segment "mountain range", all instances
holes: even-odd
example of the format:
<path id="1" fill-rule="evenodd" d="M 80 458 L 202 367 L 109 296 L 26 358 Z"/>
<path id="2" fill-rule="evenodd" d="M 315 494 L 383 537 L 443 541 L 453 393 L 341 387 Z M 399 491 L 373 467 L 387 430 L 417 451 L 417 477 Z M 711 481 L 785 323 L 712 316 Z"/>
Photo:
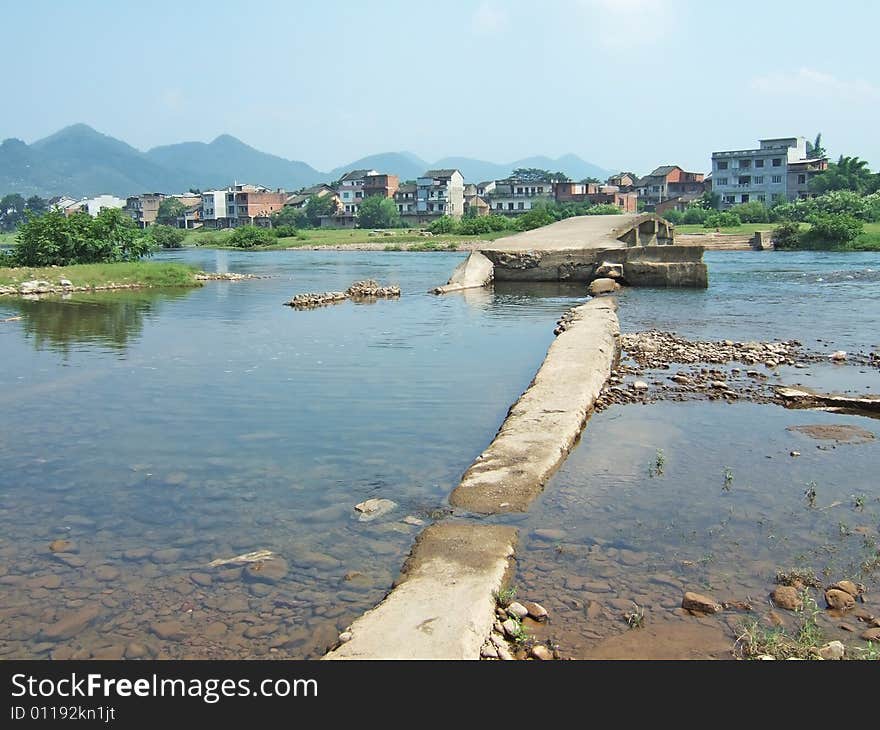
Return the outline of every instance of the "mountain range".
<path id="1" fill-rule="evenodd" d="M 293 190 L 322 182 L 332 182 L 353 169 L 370 169 L 398 175 L 401 181 L 415 179 L 429 169 L 458 168 L 469 183 L 502 178 L 518 167 L 532 167 L 563 172 L 576 181 L 588 177 L 606 178 L 611 172 L 572 154 L 556 158 L 537 156 L 502 164 L 464 157 L 449 157 L 430 163 L 409 152 L 389 152 L 368 156 L 326 172 L 319 171 L 302 161 L 290 160 L 258 150 L 229 135 L 221 135 L 209 143 L 186 142 L 156 147 L 143 152 L 122 141 L 101 133 L 84 124 L 75 124 L 29 145 L 19 139 L 11 138 L 0 143 L 0 195 L 16 192 L 25 196 L 38 195 L 45 197 L 64 194 L 77 198 L 107 193 L 123 197 L 149 191 L 178 192 L 194 188 L 205 189 L 224 187 L 237 181 Z"/>

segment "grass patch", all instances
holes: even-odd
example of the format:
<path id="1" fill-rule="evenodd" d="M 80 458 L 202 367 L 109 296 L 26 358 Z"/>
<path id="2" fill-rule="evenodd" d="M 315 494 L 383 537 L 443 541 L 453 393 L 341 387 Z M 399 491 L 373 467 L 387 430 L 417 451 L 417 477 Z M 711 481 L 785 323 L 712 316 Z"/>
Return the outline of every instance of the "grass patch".
<path id="1" fill-rule="evenodd" d="M 194 278 L 199 269 L 192 266 L 169 262 L 131 262 L 125 263 L 85 264 L 60 267 L 20 267 L 8 268 L 0 267 L 0 285 L 5 286 L 17 285 L 29 280 L 42 280 L 57 285 L 60 279 L 68 279 L 75 287 L 98 287 L 112 284 L 121 285 L 137 285 L 147 287 L 170 287 L 197 286 L 201 284 Z"/>
<path id="2" fill-rule="evenodd" d="M 805 591 L 802 594 L 803 608 L 797 612 L 799 616 L 798 626 L 791 636 L 784 629 L 763 627 L 756 621 L 751 621 L 742 625 L 735 647 L 735 652 L 738 656 L 748 659 L 766 655 L 781 659 L 797 658 L 804 659 L 818 659 L 817 650 L 823 643 L 823 636 L 817 620 L 821 610 L 811 595 Z"/>
<path id="3" fill-rule="evenodd" d="M 777 224 L 773 223 L 757 223 L 753 224 L 742 224 L 738 226 L 726 228 L 720 228 L 720 234 L 741 235 L 752 235 L 758 231 L 772 231 Z M 676 234 L 716 234 L 715 228 L 707 228 L 701 224 L 683 224 L 674 226 Z"/>

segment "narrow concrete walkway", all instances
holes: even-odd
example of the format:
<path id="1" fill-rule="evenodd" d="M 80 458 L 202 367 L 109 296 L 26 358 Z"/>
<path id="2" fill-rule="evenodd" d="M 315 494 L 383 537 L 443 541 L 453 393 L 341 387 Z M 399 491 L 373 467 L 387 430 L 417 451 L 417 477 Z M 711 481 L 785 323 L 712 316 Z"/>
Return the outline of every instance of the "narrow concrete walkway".
<path id="1" fill-rule="evenodd" d="M 495 439 L 466 472 L 449 500 L 454 507 L 485 514 L 527 510 L 530 503 L 542 490 L 546 481 L 563 461 L 581 432 L 596 400 L 619 354 L 619 325 L 616 313 L 616 299 L 597 298 L 572 310 L 566 330 L 555 339 L 532 383 L 510 410 Z"/>
<path id="2" fill-rule="evenodd" d="M 490 634 L 494 619 L 494 592 L 502 588 L 514 551 L 517 530 L 509 527 L 448 522 L 433 525 L 425 529 L 418 538 L 396 587 L 380 604 L 356 620 L 351 627 L 352 639 L 326 655 L 324 659 L 479 659 L 481 646 Z"/>

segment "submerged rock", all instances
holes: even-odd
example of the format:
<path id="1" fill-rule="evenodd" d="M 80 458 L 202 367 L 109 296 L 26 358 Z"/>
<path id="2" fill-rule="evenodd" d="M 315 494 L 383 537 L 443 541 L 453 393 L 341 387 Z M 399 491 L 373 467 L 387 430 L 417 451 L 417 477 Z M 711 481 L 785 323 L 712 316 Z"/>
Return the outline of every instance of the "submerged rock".
<path id="1" fill-rule="evenodd" d="M 100 609 L 96 606 L 90 605 L 64 615 L 54 623 L 43 628 L 39 637 L 52 641 L 64 640 L 72 638 L 89 626 L 100 614 Z"/>
<path id="2" fill-rule="evenodd" d="M 359 513 L 358 517 L 358 521 L 364 522 L 371 521 L 388 513 L 395 509 L 398 505 L 394 501 L 387 499 L 371 498 L 354 506 L 355 511 Z"/>
<path id="3" fill-rule="evenodd" d="M 851 609 L 855 604 L 855 600 L 854 596 L 847 592 L 836 588 L 830 588 L 824 592 L 826 603 L 829 608 L 844 611 Z"/>
<path id="4" fill-rule="evenodd" d="M 712 598 L 693 592 L 686 592 L 683 597 L 681 605 L 684 609 L 701 613 L 717 613 L 722 610 L 722 606 Z"/>
<path id="5" fill-rule="evenodd" d="M 800 610 L 803 606 L 803 602 L 796 588 L 789 586 L 780 585 L 775 588 L 771 595 L 773 603 L 780 608 L 793 611 Z"/>
<path id="6" fill-rule="evenodd" d="M 612 293 L 617 291 L 622 287 L 614 278 L 599 278 L 594 280 L 589 284 L 588 293 L 592 296 L 598 296 L 604 294 Z"/>

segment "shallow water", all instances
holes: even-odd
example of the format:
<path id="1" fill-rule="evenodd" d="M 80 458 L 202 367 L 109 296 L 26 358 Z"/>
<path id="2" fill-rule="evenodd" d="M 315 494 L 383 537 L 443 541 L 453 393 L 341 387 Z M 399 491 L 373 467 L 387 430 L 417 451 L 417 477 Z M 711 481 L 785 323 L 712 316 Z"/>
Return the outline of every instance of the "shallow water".
<path id="1" fill-rule="evenodd" d="M 207 283 L 203 289 L 99 295 L 33 302 L 0 299 L 0 318 L 21 317 L 0 327 L 0 656 L 291 657 L 319 656 L 339 631 L 386 594 L 418 529 L 401 522 L 408 515 L 429 521 L 446 511 L 448 494 L 472 459 L 489 443 L 510 405 L 529 383 L 553 337 L 554 321 L 583 295 L 579 286 L 509 284 L 438 298 L 425 292 L 445 279 L 463 255 L 356 252 L 240 252 L 189 250 L 162 255 L 213 270 L 271 275 L 273 279 Z M 595 651 L 595 642 L 621 631 L 620 607 L 633 598 L 672 618 L 685 580 L 737 599 L 767 591 L 768 570 L 816 552 L 845 516 L 847 527 L 876 526 L 876 487 L 865 480 L 879 464 L 876 443 L 810 451 L 796 461 L 787 456 L 789 443 L 810 441 L 784 426 L 851 418 L 752 406 L 709 404 L 614 407 L 593 418 L 581 443 L 530 514 L 521 518 L 520 585 L 525 597 L 548 601 L 559 641 L 575 655 Z M 879 293 L 871 274 L 880 268 L 878 255 L 709 253 L 711 288 L 706 291 L 627 290 L 621 297 L 620 318 L 624 331 L 656 327 L 703 339 L 799 339 L 814 349 L 867 351 L 876 346 Z M 402 300 L 341 304 L 301 313 L 280 305 L 296 293 L 342 289 L 367 276 L 402 286 Z M 289 571 L 274 583 L 245 580 L 239 570 L 209 571 L 208 561 L 266 548 L 283 556 Z M 791 374 L 833 387 L 845 373 L 849 387 L 876 387 L 876 372 L 822 365 Z M 808 511 L 798 499 L 810 479 L 819 484 L 820 504 L 863 490 L 866 503 L 857 515 L 844 506 Z M 400 506 L 385 519 L 355 522 L 352 506 L 369 497 L 391 498 Z M 566 593 L 576 579 L 609 582 L 598 609 Z M 832 560 L 843 569 L 857 557 L 857 540 L 846 538 Z M 661 447 L 669 464 L 663 477 L 647 478 L 647 467 Z M 531 536 L 539 528 L 563 528 L 566 537 L 548 542 Z M 659 596 L 650 581 L 660 573 L 672 581 Z M 721 492 L 721 470 L 734 472 L 733 489 Z M 48 545 L 59 538 L 73 542 L 59 556 Z M 767 535 L 785 534 L 782 553 Z"/>
<path id="2" fill-rule="evenodd" d="M 551 340 L 555 321 L 583 290 L 554 286 L 438 297 L 426 291 L 447 278 L 462 254 L 291 252 L 251 254 L 216 251 L 186 251 L 161 257 L 190 261 L 206 269 L 272 275 L 271 279 L 208 283 L 201 289 L 75 297 L 68 300 L 0 301 L 0 317 L 22 316 L 0 328 L 0 576 L 3 585 L 0 655 L 13 657 L 117 652 L 133 640 L 159 656 L 228 656 L 315 656 L 355 617 L 376 603 L 390 587 L 418 529 L 400 521 L 409 514 L 429 521 L 475 455 L 489 442 L 510 404 L 529 383 Z M 257 549 L 275 550 L 289 563 L 289 573 L 271 587 L 238 579 L 201 586 L 189 574 L 207 572 L 206 563 Z M 298 292 L 342 289 L 366 276 L 403 286 L 402 299 L 296 311 L 281 304 Z M 44 627 L 78 609 L 97 605 L 100 615 L 72 640 L 46 641 Z M 400 506 L 387 518 L 368 523 L 354 521 L 353 505 L 370 497 L 390 498 Z M 184 621 L 187 635 L 181 640 L 160 640 L 148 629 L 162 620 Z M 48 550 L 50 541 L 72 539 L 77 550 L 71 568 Z"/>

